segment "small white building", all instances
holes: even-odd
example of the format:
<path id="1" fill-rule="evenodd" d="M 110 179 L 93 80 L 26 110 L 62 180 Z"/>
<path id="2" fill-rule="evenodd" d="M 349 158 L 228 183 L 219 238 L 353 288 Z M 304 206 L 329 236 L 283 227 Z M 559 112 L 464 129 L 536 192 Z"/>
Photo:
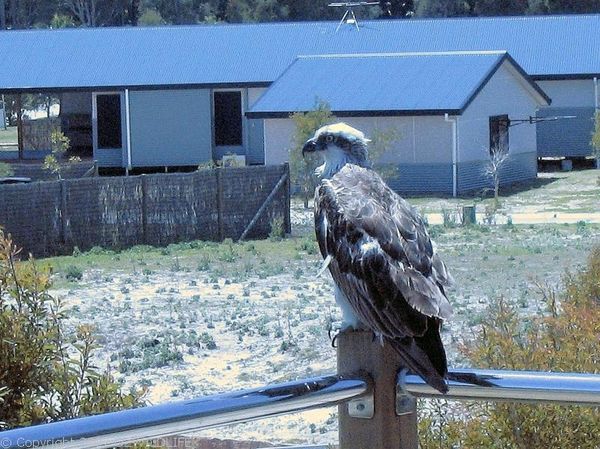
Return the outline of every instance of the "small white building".
<path id="1" fill-rule="evenodd" d="M 247 114 L 250 118 L 264 119 L 264 149 L 266 164 L 279 164 L 289 159 L 295 125 L 289 114 L 310 111 L 318 101 L 326 102 L 338 120 L 344 121 L 369 135 L 376 131 L 396 130 L 399 136 L 381 162 L 398 165 L 398 177 L 390 182 L 393 188 L 403 193 L 438 193 L 455 195 L 489 186 L 490 182 L 484 172 L 492 147 L 508 151 L 509 157 L 502 170 L 501 180 L 504 184 L 535 178 L 537 173 L 536 130 L 534 126 L 515 126 L 535 114 L 538 109 L 550 105 L 550 100 L 506 52 L 487 52 L 462 52 L 338 55 L 323 55 L 299 57 L 263 95 Z"/>

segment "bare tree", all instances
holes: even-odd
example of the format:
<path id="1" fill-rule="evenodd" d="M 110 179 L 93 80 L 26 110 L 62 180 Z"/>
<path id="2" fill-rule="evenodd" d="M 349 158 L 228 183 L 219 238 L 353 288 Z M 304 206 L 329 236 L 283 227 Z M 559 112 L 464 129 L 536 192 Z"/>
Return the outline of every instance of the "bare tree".
<path id="1" fill-rule="evenodd" d="M 593 148 L 592 155 L 596 160 L 596 168 L 600 168 L 600 111 L 597 111 L 595 115 L 594 122 L 595 123 L 594 127 L 594 131 L 592 135 L 591 144 Z"/>
<path id="2" fill-rule="evenodd" d="M 97 21 L 98 17 L 97 12 L 97 0 L 66 0 L 65 3 L 66 6 L 83 26 L 92 27 L 97 26 Z"/>
<path id="3" fill-rule="evenodd" d="M 6 29 L 6 17 L 5 4 L 5 0 L 0 0 L 0 29 Z"/>
<path id="4" fill-rule="evenodd" d="M 509 158 L 509 151 L 493 148 L 489 151 L 489 158 L 484 170 L 485 175 L 492 180 L 494 188 L 494 204 L 497 209 L 499 206 L 499 189 L 501 178 L 501 172 L 503 167 Z"/>
<path id="5" fill-rule="evenodd" d="M 137 6 L 136 2 L 132 2 L 129 6 L 122 5 L 118 2 L 105 0 L 65 0 L 64 5 L 72 14 L 75 19 L 84 27 L 98 27 L 113 24 L 117 15 L 117 9 L 121 7 L 120 14 L 125 14 L 127 8 L 131 7 L 133 13 L 133 9 Z"/>

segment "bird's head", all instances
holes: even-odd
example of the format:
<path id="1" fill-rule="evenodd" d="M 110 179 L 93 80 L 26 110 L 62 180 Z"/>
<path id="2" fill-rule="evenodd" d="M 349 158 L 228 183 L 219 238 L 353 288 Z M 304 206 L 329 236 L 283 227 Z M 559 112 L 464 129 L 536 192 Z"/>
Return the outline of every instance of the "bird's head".
<path id="1" fill-rule="evenodd" d="M 370 167 L 367 146 L 369 141 L 362 132 L 344 123 L 338 123 L 324 126 L 316 131 L 314 137 L 308 140 L 304 145 L 302 151 L 303 157 L 308 153 L 313 153 L 317 152 L 323 155 L 324 160 L 324 164 L 317 168 L 316 174 L 323 178 L 330 178 L 336 173 L 346 164 L 352 164 L 364 167 Z"/>

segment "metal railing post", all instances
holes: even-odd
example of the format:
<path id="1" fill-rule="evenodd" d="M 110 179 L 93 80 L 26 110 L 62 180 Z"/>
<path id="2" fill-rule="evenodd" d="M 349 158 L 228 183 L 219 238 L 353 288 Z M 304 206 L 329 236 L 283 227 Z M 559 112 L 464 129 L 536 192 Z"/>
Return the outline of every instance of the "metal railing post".
<path id="1" fill-rule="evenodd" d="M 397 413 L 396 394 L 397 373 L 401 367 L 397 354 L 387 345 L 383 347 L 378 340 L 374 340 L 372 332 L 358 331 L 341 333 L 337 338 L 338 350 L 337 369 L 340 374 L 367 372 L 373 380 L 373 396 L 354 400 L 339 406 L 339 433 L 340 449 L 417 449 L 418 444 L 416 408 L 413 401 L 410 407 L 404 407 L 404 412 L 399 417 Z"/>

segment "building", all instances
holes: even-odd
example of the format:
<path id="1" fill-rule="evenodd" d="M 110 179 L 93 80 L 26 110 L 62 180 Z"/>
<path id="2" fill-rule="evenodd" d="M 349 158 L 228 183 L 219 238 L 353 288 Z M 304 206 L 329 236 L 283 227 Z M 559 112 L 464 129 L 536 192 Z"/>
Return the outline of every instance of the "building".
<path id="1" fill-rule="evenodd" d="M 263 119 L 245 115 L 265 91 L 299 56 L 382 53 L 507 51 L 529 76 L 553 99 L 552 105 L 541 108 L 537 114 L 550 117 L 571 115 L 576 118 L 546 121 L 537 125 L 537 149 L 539 157 L 554 156 L 580 157 L 591 154 L 589 140 L 593 113 L 598 104 L 597 78 L 600 73 L 600 15 L 364 21 L 359 31 L 353 26 L 342 26 L 338 31 L 336 22 L 284 23 L 193 26 L 147 28 L 112 28 L 9 31 L 0 31 L 0 53 L 4 62 L 0 77 L 0 93 L 55 92 L 60 93 L 62 129 L 84 153 L 97 160 L 101 166 L 126 168 L 195 165 L 230 153 L 244 156 L 248 164 L 271 163 L 265 155 Z M 444 83 L 444 73 L 440 71 L 438 79 Z"/>
<path id="2" fill-rule="evenodd" d="M 509 157 L 502 169 L 502 180 L 506 183 L 534 178 L 537 173 L 536 130 L 533 126 L 509 126 L 509 118 L 526 118 L 550 103 L 549 99 L 506 52 L 447 52 L 443 53 L 418 53 L 308 56 L 298 58 L 254 105 L 247 116 L 264 120 L 264 144 L 266 161 L 277 163 L 287 160 L 295 125 L 289 114 L 309 110 L 314 107 L 315 99 L 327 102 L 335 116 L 369 135 L 391 129 L 399 132 L 399 138 L 392 142 L 383 162 L 397 166 L 399 174 L 389 182 L 393 188 L 404 193 L 418 194 L 426 192 L 456 194 L 486 187 L 490 182 L 483 173 L 490 158 L 490 148 L 508 150 Z"/>

